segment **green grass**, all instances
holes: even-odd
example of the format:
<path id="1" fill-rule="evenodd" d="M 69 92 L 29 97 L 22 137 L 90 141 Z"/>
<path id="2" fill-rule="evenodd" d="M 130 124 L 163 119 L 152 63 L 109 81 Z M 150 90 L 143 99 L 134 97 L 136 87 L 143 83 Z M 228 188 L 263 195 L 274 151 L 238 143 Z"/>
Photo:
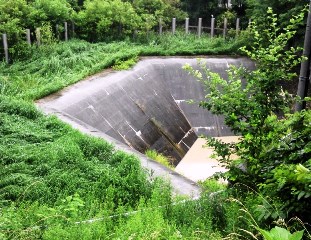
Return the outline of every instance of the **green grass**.
<path id="1" fill-rule="evenodd" d="M 82 196 L 92 196 L 91 200 L 83 198 L 90 202 L 96 199 L 104 202 L 109 188 L 113 187 L 113 200 L 123 205 L 134 206 L 141 196 L 149 197 L 152 186 L 147 179 L 147 174 L 141 169 L 139 161 L 134 157 L 115 150 L 113 146 L 99 139 L 86 136 L 64 124 L 54 117 L 46 117 L 37 111 L 32 104 L 22 102 L 4 97 L 0 97 L 1 120 L 0 131 L 1 136 L 0 143 L 0 153 L 1 157 L 0 168 L 0 199 L 9 201 L 36 201 L 53 206 L 69 195 L 77 193 Z"/>
<path id="2" fill-rule="evenodd" d="M 178 34 L 174 36 L 169 34 L 158 37 L 151 38 L 150 42 L 142 44 L 127 42 L 100 43 L 94 44 L 78 40 L 74 40 L 67 42 L 63 42 L 45 46 L 33 50 L 33 55 L 29 60 L 17 61 L 13 64 L 8 66 L 3 61 L 0 65 L 0 93 L 9 96 L 13 96 L 20 99 L 29 100 L 36 100 L 48 95 L 76 82 L 88 76 L 96 73 L 106 68 L 111 67 L 125 61 L 130 60 L 138 56 L 162 55 L 162 56 L 185 55 L 216 54 L 237 54 L 238 50 L 239 42 L 231 40 L 227 42 L 220 38 L 216 38 L 212 39 L 203 37 L 201 39 L 191 35 Z"/>
<path id="3" fill-rule="evenodd" d="M 53 117 L 46 116 L 37 110 L 32 101 L 57 91 L 103 69 L 129 61 L 132 65 L 132 59 L 137 56 L 158 55 L 233 54 L 237 53 L 238 42 L 232 41 L 226 42 L 222 39 L 199 38 L 189 35 L 178 34 L 158 37 L 152 36 L 147 44 L 124 42 L 102 43 L 93 44 L 77 40 L 32 49 L 33 55 L 27 60 L 16 61 L 13 65 L 0 64 L 0 219 L 0 239 L 182 239 L 220 239 L 231 231 L 237 220 L 233 216 L 237 215 L 237 207 L 226 202 L 226 193 L 211 201 L 208 194 L 209 190 L 216 190 L 221 186 L 211 185 L 199 201 L 189 201 L 174 204 L 178 199 L 173 196 L 169 185 L 159 179 L 153 179 L 149 173 L 142 169 L 136 157 L 115 150 L 113 146 L 99 139 L 84 135 Z M 102 220 L 92 223 L 75 223 L 98 217 Z M 124 212 L 138 211 L 130 215 L 124 215 Z"/>
<path id="4" fill-rule="evenodd" d="M 167 167 L 172 169 L 174 168 L 172 164 L 168 158 L 169 157 L 164 156 L 163 154 L 159 153 L 155 150 L 147 150 L 145 153 L 145 155 L 151 159 L 152 159 L 157 162 Z"/>

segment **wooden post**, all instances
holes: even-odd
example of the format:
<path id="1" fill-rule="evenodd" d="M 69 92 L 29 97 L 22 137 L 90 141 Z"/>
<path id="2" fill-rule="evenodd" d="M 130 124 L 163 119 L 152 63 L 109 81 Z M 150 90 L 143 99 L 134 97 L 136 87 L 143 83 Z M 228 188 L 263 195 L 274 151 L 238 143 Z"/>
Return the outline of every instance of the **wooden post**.
<path id="1" fill-rule="evenodd" d="M 119 36 L 122 36 L 123 34 L 123 28 L 122 23 L 119 22 L 118 27 L 118 32 Z M 147 38 L 148 36 L 148 29 L 147 31 Z M 147 25 L 149 25 L 148 23 Z"/>
<path id="2" fill-rule="evenodd" d="M 236 23 L 236 37 L 238 37 L 240 28 L 240 18 L 237 18 Z"/>
<path id="3" fill-rule="evenodd" d="M 41 44 L 41 35 L 40 28 L 36 28 L 36 35 L 37 45 L 40 46 Z"/>
<path id="4" fill-rule="evenodd" d="M 134 30 L 133 33 L 133 39 L 134 41 L 137 37 L 137 30 Z"/>
<path id="5" fill-rule="evenodd" d="M 173 18 L 172 21 L 172 34 L 175 34 L 176 30 L 176 18 Z"/>
<path id="6" fill-rule="evenodd" d="M 211 19 L 211 38 L 215 37 L 214 36 L 215 24 L 215 19 L 213 16 Z"/>
<path id="7" fill-rule="evenodd" d="M 228 21 L 227 18 L 224 18 L 224 22 L 223 33 L 223 37 L 226 38 L 227 32 Z"/>
<path id="8" fill-rule="evenodd" d="M 65 34 L 64 32 L 65 36 L 65 41 L 68 41 L 68 26 L 67 22 L 64 22 L 64 28 Z"/>
<path id="9" fill-rule="evenodd" d="M 75 35 L 75 25 L 73 21 L 71 21 L 72 26 L 71 24 L 72 32 L 72 36 L 74 39 Z"/>
<path id="10" fill-rule="evenodd" d="M 59 30 L 59 26 L 60 25 L 56 24 L 56 34 L 57 40 L 60 40 Z"/>
<path id="11" fill-rule="evenodd" d="M 197 30 L 198 34 L 198 37 L 200 37 L 202 32 L 202 18 L 199 18 L 198 21 L 198 32 Z"/>
<path id="12" fill-rule="evenodd" d="M 159 23 L 159 34 L 161 35 L 163 31 L 162 18 L 160 18 Z"/>
<path id="13" fill-rule="evenodd" d="M 185 23 L 185 33 L 188 34 L 189 32 L 189 18 L 186 18 Z"/>
<path id="14" fill-rule="evenodd" d="M 31 45 L 31 36 L 30 29 L 26 29 L 26 38 L 28 45 L 32 46 Z"/>
<path id="15" fill-rule="evenodd" d="M 4 52 L 5 56 L 5 60 L 8 65 L 9 62 L 9 56 L 8 47 L 7 36 L 6 34 L 2 34 L 3 42 Z"/>

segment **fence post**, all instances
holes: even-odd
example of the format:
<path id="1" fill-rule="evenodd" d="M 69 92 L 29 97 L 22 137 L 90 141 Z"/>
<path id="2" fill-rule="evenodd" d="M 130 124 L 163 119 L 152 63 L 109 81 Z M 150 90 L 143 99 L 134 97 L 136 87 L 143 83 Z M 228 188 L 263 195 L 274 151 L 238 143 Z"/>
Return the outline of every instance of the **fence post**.
<path id="1" fill-rule="evenodd" d="M 223 37 L 226 38 L 227 32 L 228 21 L 227 18 L 224 18 L 224 22 L 223 33 Z"/>
<path id="2" fill-rule="evenodd" d="M 189 18 L 186 18 L 185 23 L 185 33 L 188 34 L 189 32 Z"/>
<path id="3" fill-rule="evenodd" d="M 215 37 L 214 36 L 215 24 L 215 19 L 213 16 L 211 19 L 211 38 Z"/>
<path id="4" fill-rule="evenodd" d="M 73 21 L 71 21 L 72 27 L 71 25 L 72 29 L 72 36 L 74 39 L 75 35 L 75 25 Z"/>
<path id="5" fill-rule="evenodd" d="M 135 40 L 137 37 L 137 30 L 134 30 L 133 33 L 133 39 Z"/>
<path id="6" fill-rule="evenodd" d="M 198 37 L 200 37 L 202 32 L 202 18 L 199 18 L 198 21 Z"/>
<path id="7" fill-rule="evenodd" d="M 161 35 L 163 30 L 162 19 L 161 17 L 159 20 L 159 34 Z"/>
<path id="8" fill-rule="evenodd" d="M 240 28 L 240 18 L 237 18 L 236 23 L 236 37 L 238 37 Z"/>
<path id="9" fill-rule="evenodd" d="M 31 45 L 31 36 L 30 29 L 26 29 L 26 38 L 28 45 Z"/>
<path id="10" fill-rule="evenodd" d="M 55 27 L 56 32 L 56 36 L 57 40 L 60 40 L 59 30 L 59 26 L 60 25 L 56 24 L 56 29 Z"/>
<path id="11" fill-rule="evenodd" d="M 37 45 L 40 46 L 41 44 L 41 35 L 40 28 L 36 28 L 36 35 Z"/>
<path id="12" fill-rule="evenodd" d="M 68 41 L 68 26 L 67 22 L 64 22 L 64 26 L 65 36 L 65 41 Z"/>
<path id="13" fill-rule="evenodd" d="M 9 62 L 9 58 L 8 47 L 7 36 L 6 34 L 2 34 L 3 42 L 4 52 L 5 56 L 5 60 L 8 65 Z"/>
<path id="14" fill-rule="evenodd" d="M 172 21 L 172 33 L 175 34 L 176 30 L 176 18 L 173 18 Z"/>

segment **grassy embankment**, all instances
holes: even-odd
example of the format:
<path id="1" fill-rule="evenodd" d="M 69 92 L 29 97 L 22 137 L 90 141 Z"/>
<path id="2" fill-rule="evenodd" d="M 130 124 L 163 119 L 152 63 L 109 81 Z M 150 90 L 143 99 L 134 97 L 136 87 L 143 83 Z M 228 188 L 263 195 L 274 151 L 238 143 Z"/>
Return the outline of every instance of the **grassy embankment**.
<path id="1" fill-rule="evenodd" d="M 149 173 L 141 169 L 138 160 L 134 157 L 117 151 L 108 143 L 82 134 L 53 117 L 48 117 L 36 110 L 33 101 L 63 88 L 101 70 L 137 56 L 160 55 L 235 54 L 239 45 L 236 41 L 225 42 L 221 39 L 198 38 L 191 36 L 164 36 L 146 44 L 135 44 L 124 42 L 90 44 L 86 42 L 76 40 L 43 47 L 34 51 L 30 60 L 17 61 L 9 66 L 0 64 L 0 230 L 0 239 L 87 239 L 112 238 L 125 239 L 130 238 L 141 239 L 178 239 L 182 237 L 193 239 L 217 239 L 235 230 L 235 225 L 239 223 L 237 205 L 224 201 L 228 193 L 220 193 L 217 198 L 202 197 L 198 202 L 187 202 L 176 205 L 171 204 L 178 199 L 173 199 L 168 185 L 160 180 L 150 179 Z M 105 219 L 94 223 L 75 223 L 86 219 L 99 218 Z M 138 209 L 144 210 L 130 216 L 123 216 L 124 212 Z M 155 206 L 165 206 L 160 208 Z"/>

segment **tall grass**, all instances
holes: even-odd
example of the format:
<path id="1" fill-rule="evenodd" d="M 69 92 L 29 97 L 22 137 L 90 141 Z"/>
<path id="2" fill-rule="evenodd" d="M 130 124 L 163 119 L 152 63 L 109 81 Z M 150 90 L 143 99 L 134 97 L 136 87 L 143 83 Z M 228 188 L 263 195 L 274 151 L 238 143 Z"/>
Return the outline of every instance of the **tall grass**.
<path id="1" fill-rule="evenodd" d="M 75 194 L 67 197 L 57 204 L 50 206 L 36 202 L 19 204 L 15 203 L 2 208 L 0 234 L 5 239 L 15 238 L 18 239 L 216 239 L 221 239 L 229 233 L 233 231 L 235 227 L 240 226 L 240 220 L 237 215 L 239 211 L 237 204 L 227 201 L 228 197 L 227 191 L 212 196 L 208 191 L 198 200 L 192 200 L 173 197 L 170 187 L 160 180 L 155 182 L 152 194 L 149 198 L 141 197 L 135 208 L 130 208 L 120 205 L 113 211 L 111 209 L 114 204 L 111 200 L 107 200 L 99 206 L 95 204 L 90 204 L 85 201 L 85 195 L 81 195 Z M 227 218 L 228 212 L 232 218 Z"/>
<path id="2" fill-rule="evenodd" d="M 4 63 L 0 64 L 0 94 L 11 96 L 26 100 L 36 100 L 59 90 L 101 70 L 116 65 L 124 60 L 132 59 L 138 56 L 163 55 L 167 56 L 172 55 L 224 54 L 236 54 L 239 45 L 237 41 L 226 41 L 221 38 L 215 38 L 211 39 L 205 37 L 199 38 L 193 35 L 177 34 L 173 36 L 169 33 L 162 36 L 154 36 L 146 43 L 118 42 L 93 44 L 79 40 L 74 40 L 43 46 L 34 50 L 32 56 L 27 60 L 16 61 L 14 64 L 8 66 Z"/>
<path id="3" fill-rule="evenodd" d="M 114 202 L 118 204 L 134 206 L 141 196 L 147 197 L 151 194 L 152 183 L 148 181 L 146 172 L 141 169 L 139 161 L 133 156 L 114 150 L 113 146 L 101 140 L 83 135 L 77 131 L 62 123 L 54 117 L 45 117 L 36 110 L 33 105 L 9 99 L 5 97 L 0 97 L 1 120 L 0 131 L 1 135 L 0 142 L 0 153 L 1 157 L 0 166 L 0 199 L 14 202 L 35 201 L 52 206 L 58 203 L 67 196 L 77 193 L 82 196 L 88 203 L 98 201 L 99 203 L 112 196 Z"/>

